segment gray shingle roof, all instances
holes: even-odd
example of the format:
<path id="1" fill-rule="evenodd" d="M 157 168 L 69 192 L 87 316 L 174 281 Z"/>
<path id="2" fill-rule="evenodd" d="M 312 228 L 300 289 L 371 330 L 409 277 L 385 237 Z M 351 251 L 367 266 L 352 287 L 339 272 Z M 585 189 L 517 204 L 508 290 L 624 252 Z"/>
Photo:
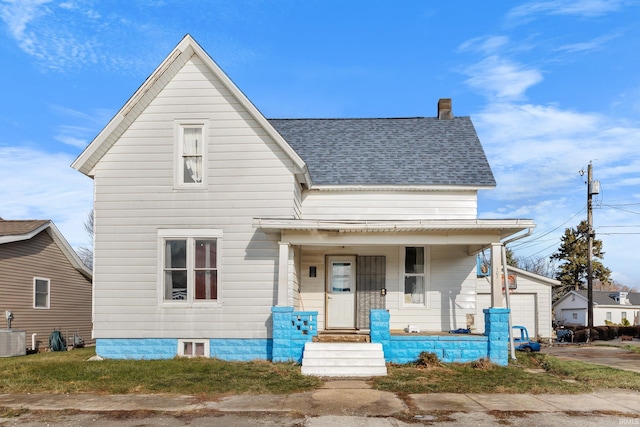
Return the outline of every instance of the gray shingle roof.
<path id="1" fill-rule="evenodd" d="M 593 290 L 593 300 L 595 304 L 602 305 L 618 305 L 615 301 L 610 295 L 614 294 L 618 291 L 605 291 Z M 631 305 L 640 305 L 640 293 L 630 292 L 627 295 Z M 587 290 L 577 290 L 576 292 L 583 296 L 585 298 L 587 298 Z"/>
<path id="2" fill-rule="evenodd" d="M 271 124 L 307 164 L 314 185 L 398 185 L 421 186 L 440 185 L 449 186 L 495 186 L 495 180 L 473 125 L 469 117 L 456 117 L 450 120 L 440 120 L 436 118 L 418 117 L 414 118 L 349 119 L 268 119 Z"/>
<path id="3" fill-rule="evenodd" d="M 4 220 L 0 219 L 0 237 L 5 236 L 15 236 L 20 235 L 27 234 L 37 229 L 43 225 L 49 222 L 49 220 Z"/>

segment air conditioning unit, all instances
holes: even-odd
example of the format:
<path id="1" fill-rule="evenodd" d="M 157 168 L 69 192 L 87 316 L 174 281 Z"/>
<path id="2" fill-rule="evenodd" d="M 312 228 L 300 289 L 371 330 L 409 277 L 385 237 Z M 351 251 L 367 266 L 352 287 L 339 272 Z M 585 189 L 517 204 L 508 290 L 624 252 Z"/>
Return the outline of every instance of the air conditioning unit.
<path id="1" fill-rule="evenodd" d="M 2 329 L 0 332 L 0 357 L 9 357 L 26 355 L 26 331 L 22 330 L 8 329 Z"/>

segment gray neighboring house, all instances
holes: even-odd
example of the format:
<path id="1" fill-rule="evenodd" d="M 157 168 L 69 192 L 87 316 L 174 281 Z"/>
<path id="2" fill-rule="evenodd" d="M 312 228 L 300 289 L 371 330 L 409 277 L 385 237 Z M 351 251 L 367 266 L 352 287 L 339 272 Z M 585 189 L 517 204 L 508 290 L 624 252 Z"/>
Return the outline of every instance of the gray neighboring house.
<path id="1" fill-rule="evenodd" d="M 610 291 L 605 291 L 593 290 L 593 322 L 594 326 L 603 326 L 607 321 L 617 324 L 621 324 L 622 319 L 627 319 L 631 325 L 640 325 L 640 293 L 632 292 Z M 568 293 L 557 301 L 554 305 L 555 320 L 561 324 L 568 325 L 576 325 L 587 326 L 587 318 L 588 298 L 586 290 L 573 290 Z"/>
<path id="2" fill-rule="evenodd" d="M 72 338 L 76 331 L 87 345 L 95 342 L 91 339 L 92 323 L 92 273 L 82 262 L 51 220 L 0 220 L 0 312 L 4 318 L 6 310 L 12 312 L 14 317 L 10 328 L 26 332 L 25 346 L 43 351 L 49 347 L 49 336 L 54 329 L 61 331 L 64 336 Z"/>

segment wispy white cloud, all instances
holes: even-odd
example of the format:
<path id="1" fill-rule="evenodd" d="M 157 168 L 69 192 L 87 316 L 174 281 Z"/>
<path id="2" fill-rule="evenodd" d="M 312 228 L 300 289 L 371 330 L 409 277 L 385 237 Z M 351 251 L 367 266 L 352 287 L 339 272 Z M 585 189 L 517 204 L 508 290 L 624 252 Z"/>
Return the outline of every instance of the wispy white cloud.
<path id="1" fill-rule="evenodd" d="M 489 98 L 494 98 L 502 100 L 515 100 L 522 99 L 527 89 L 543 80 L 542 72 L 532 67 L 527 67 L 514 61 L 496 55 L 492 55 L 477 63 L 464 68 L 463 73 L 470 77 L 465 82 L 475 90 L 482 93 Z"/>
<path id="2" fill-rule="evenodd" d="M 610 34 L 595 38 L 591 40 L 559 46 L 556 50 L 562 52 L 568 53 L 587 52 L 599 50 L 603 48 L 607 43 L 621 36 L 621 34 Z"/>
<path id="3" fill-rule="evenodd" d="M 74 158 L 70 155 L 59 153 L 47 153 L 34 148 L 9 147 L 0 145 L 0 180 L 3 184 L 2 189 L 2 204 L 0 208 L 0 217 L 7 219 L 51 219 L 74 248 L 87 244 L 87 237 L 82 226 L 92 207 L 92 180 L 72 169 L 70 165 Z"/>
<path id="4" fill-rule="evenodd" d="M 625 2 L 622 0 L 553 0 L 551 1 L 536 1 L 530 2 L 517 6 L 510 10 L 506 17 L 508 22 L 512 24 L 520 24 L 532 20 L 541 15 L 563 15 L 585 17 L 595 17 L 619 10 Z"/>
<path id="5" fill-rule="evenodd" d="M 57 105 L 51 105 L 50 109 L 55 113 L 56 117 L 60 117 L 61 121 L 75 123 L 73 124 L 61 124 L 56 127 L 54 139 L 67 145 L 82 149 L 86 148 L 91 141 L 115 113 L 113 111 L 99 110 L 92 112 L 91 114 L 66 107 Z"/>

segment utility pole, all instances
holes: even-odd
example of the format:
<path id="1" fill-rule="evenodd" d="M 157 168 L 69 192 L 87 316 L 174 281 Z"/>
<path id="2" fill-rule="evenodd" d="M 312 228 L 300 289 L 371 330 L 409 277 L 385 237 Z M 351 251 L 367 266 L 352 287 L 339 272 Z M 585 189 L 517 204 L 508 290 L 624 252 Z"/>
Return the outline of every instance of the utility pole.
<path id="1" fill-rule="evenodd" d="M 590 162 L 588 166 L 587 179 L 587 213 L 588 235 L 587 273 L 588 316 L 588 327 L 593 329 L 593 273 L 592 264 L 593 244 L 593 240 L 595 236 L 593 229 L 592 200 L 592 196 L 599 193 L 599 181 L 593 181 L 592 163 Z"/>

